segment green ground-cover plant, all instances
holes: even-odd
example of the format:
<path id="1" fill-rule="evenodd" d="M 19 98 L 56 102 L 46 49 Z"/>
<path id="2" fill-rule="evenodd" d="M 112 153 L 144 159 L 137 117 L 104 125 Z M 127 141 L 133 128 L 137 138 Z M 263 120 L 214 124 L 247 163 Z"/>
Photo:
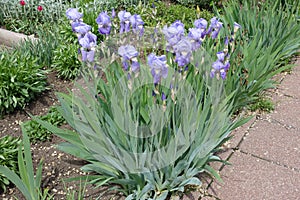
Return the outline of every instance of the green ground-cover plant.
<path id="1" fill-rule="evenodd" d="M 250 111 L 261 111 L 268 112 L 268 113 L 274 110 L 274 103 L 269 99 L 265 97 L 260 97 L 257 101 L 252 104 L 250 104 L 248 108 L 249 108 Z"/>
<path id="2" fill-rule="evenodd" d="M 15 172 L 19 171 L 18 170 L 17 156 L 18 152 L 18 148 L 21 142 L 21 141 L 19 138 L 15 138 L 11 136 L 4 136 L 0 138 L 0 166 L 5 166 L 9 169 Z M 0 191 L 6 191 L 6 188 L 10 183 L 9 179 L 7 177 L 3 176 L 3 173 L 0 173 Z"/>
<path id="3" fill-rule="evenodd" d="M 51 66 L 58 73 L 58 77 L 64 79 L 74 79 L 78 74 L 81 67 L 81 64 L 79 60 L 78 53 L 79 46 L 76 42 L 77 38 L 70 30 L 66 30 L 66 22 L 63 22 L 62 24 L 58 26 L 58 29 L 59 35 L 58 35 L 60 43 L 54 51 L 53 54 L 53 62 Z M 65 45 L 65 42 L 69 43 L 67 44 L 69 45 Z"/>
<path id="4" fill-rule="evenodd" d="M 241 38 L 235 41 L 235 50 L 231 55 L 232 60 L 228 75 L 226 82 L 226 91 L 230 93 L 234 90 L 236 90 L 235 104 L 238 109 L 255 101 L 263 90 L 273 87 L 275 82 L 270 78 L 274 75 L 292 67 L 292 65 L 286 65 L 288 59 L 296 53 L 300 47 L 300 24 L 297 20 L 299 3 L 298 1 L 291 2 L 290 6 L 282 6 L 281 0 L 271 1 L 263 1 L 265 3 L 257 4 L 253 1 L 245 1 L 241 4 L 235 0 L 231 0 L 224 4 L 224 10 L 220 16 L 225 26 L 236 21 L 242 26 Z"/>
<path id="5" fill-rule="evenodd" d="M 73 79 L 77 76 L 81 66 L 77 53 L 78 53 L 79 46 L 76 41 L 77 37 L 69 28 L 69 22 L 66 17 L 62 17 L 59 23 L 54 26 L 51 32 L 47 36 L 43 36 L 42 31 L 41 34 L 43 39 L 44 37 L 46 41 L 53 41 L 49 43 L 49 51 L 51 48 L 51 52 L 49 52 L 49 61 L 47 66 L 57 72 L 59 78 L 66 79 Z M 44 42 L 47 44 L 49 42 Z"/>
<path id="6" fill-rule="evenodd" d="M 47 130 L 47 129 L 43 127 L 33 119 L 26 122 L 24 122 L 24 128 L 26 131 L 29 138 L 32 143 L 36 143 L 38 141 L 43 141 L 47 140 L 51 138 L 52 133 Z M 65 121 L 61 114 L 58 112 L 56 107 L 54 105 L 52 108 L 51 106 L 47 114 L 36 118 L 46 121 L 55 126 L 59 126 L 63 124 Z"/>
<path id="7" fill-rule="evenodd" d="M 81 179 L 83 180 L 79 180 L 79 187 L 77 188 L 71 189 L 67 188 L 65 183 L 63 180 L 65 191 L 66 191 L 66 195 L 65 199 L 68 200 L 83 200 L 85 199 L 86 185 L 88 184 L 87 179 Z"/>
<path id="8" fill-rule="evenodd" d="M 42 0 L 44 1 L 36 0 L 0 0 L 0 4 L 1 8 L 0 15 L 1 20 L 0 25 L 5 27 L 10 30 L 17 32 L 21 32 L 27 34 L 35 34 L 37 27 L 42 27 L 45 29 L 57 22 L 61 17 L 67 6 L 66 2 L 62 0 Z"/>
<path id="9" fill-rule="evenodd" d="M 35 175 L 34 172 L 33 163 L 31 154 L 30 149 L 30 145 L 29 138 L 25 130 L 21 125 L 22 130 L 23 134 L 23 140 L 22 145 L 19 145 L 18 152 L 18 164 L 19 174 L 5 166 L 0 166 L 0 173 L 4 174 L 20 191 L 24 196 L 26 200 L 40 200 L 51 199 L 51 195 L 48 193 L 48 189 L 42 190 L 41 186 L 42 174 L 42 168 L 43 158 L 39 163 Z M 24 148 L 24 153 L 23 151 Z"/>
<path id="10" fill-rule="evenodd" d="M 22 108 L 31 100 L 38 94 L 45 90 L 46 90 L 46 71 L 41 68 L 43 67 L 37 64 L 37 58 L 33 56 L 27 51 L 23 51 L 15 49 L 11 51 L 1 51 L 0 54 L 0 115 L 11 112 L 16 108 Z"/>
<path id="11" fill-rule="evenodd" d="M 67 45 L 67 46 L 63 44 L 58 45 L 57 49 L 55 49 L 54 54 L 52 68 L 54 68 L 56 72 L 57 70 L 58 76 L 59 78 L 72 80 L 78 76 L 80 71 L 81 65 L 80 61 L 78 57 L 78 44 L 70 43 L 72 44 Z"/>
<path id="12" fill-rule="evenodd" d="M 196 41 L 184 33 L 184 25 L 179 21 L 174 22 L 170 27 L 165 26 L 160 35 L 165 35 L 165 37 L 156 38 L 146 30 L 144 31 L 140 17 L 121 10 L 118 14 L 121 25 L 120 31 L 121 35 L 108 35 L 112 28 L 111 18 L 104 11 L 97 20 L 99 27 L 99 32 L 105 35 L 105 40 L 96 47 L 97 39 L 90 31 L 84 33 L 77 31 L 82 60 L 85 64 L 82 70 L 81 77 L 70 94 L 57 94 L 61 105 L 58 109 L 69 124 L 76 131 L 63 130 L 39 119 L 35 119 L 49 130 L 68 141 L 60 145 L 58 149 L 90 162 L 81 169 L 96 172 L 96 175 L 88 177 L 89 181 L 97 186 L 109 184 L 114 184 L 113 190 L 121 191 L 127 196 L 127 200 L 134 199 L 166 199 L 172 192 L 179 191 L 183 192 L 187 185 L 201 185 L 201 181 L 195 176 L 199 173 L 205 171 L 218 178 L 218 174 L 207 164 L 212 161 L 222 161 L 214 153 L 228 138 L 231 131 L 247 120 L 232 120 L 233 106 L 231 102 L 234 94 L 225 95 L 223 81 L 226 77 L 226 72 L 221 62 L 225 62 L 225 54 L 218 58 L 219 68 L 212 69 L 212 58 L 204 49 L 200 48 L 201 41 Z M 215 17 L 210 25 L 211 32 L 205 32 L 208 40 L 217 38 L 221 24 Z M 68 9 L 67 13 L 74 30 L 83 16 L 75 9 Z M 159 48 L 148 52 L 149 46 L 158 44 Z M 89 26 L 81 23 L 80 28 L 88 31 Z M 205 20 L 202 19 L 197 31 L 201 31 Z M 128 26 L 127 16 L 133 16 L 130 20 L 132 27 Z M 176 34 L 177 44 L 172 43 Z M 134 27 L 135 22 L 140 24 Z M 159 53 L 165 55 L 155 56 Z"/>

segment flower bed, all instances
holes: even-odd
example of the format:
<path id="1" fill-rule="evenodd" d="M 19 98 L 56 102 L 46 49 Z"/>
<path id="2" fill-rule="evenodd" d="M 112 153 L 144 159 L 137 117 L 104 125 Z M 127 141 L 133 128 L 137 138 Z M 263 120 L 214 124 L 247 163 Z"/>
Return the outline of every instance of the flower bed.
<path id="1" fill-rule="evenodd" d="M 294 54 L 299 48 L 299 25 L 296 21 L 297 11 L 293 8 L 283 7 L 279 4 L 272 5 L 273 11 L 282 10 L 282 13 L 268 11 L 271 2 L 252 10 L 256 19 L 246 12 L 240 12 L 241 6 L 234 0 L 225 7 L 225 15 L 213 18 L 208 22 L 204 19 L 195 20 L 194 27 L 185 31 L 183 22 L 177 21 L 162 28 L 147 29 L 141 16 L 124 11 L 118 12 L 102 12 L 94 19 L 97 24 L 98 33 L 94 34 L 90 30 L 96 30 L 94 25 L 90 26 L 82 21 L 83 14 L 74 9 L 69 9 L 66 14 L 71 21 L 72 29 L 76 34 L 80 48 L 80 59 L 83 63 L 82 74 L 71 94 L 58 94 L 61 105 L 58 109 L 75 132 L 61 129 L 39 119 L 35 120 L 68 142 L 59 145 L 59 149 L 88 162 L 81 168 L 86 172 L 97 173 L 82 179 L 99 186 L 113 185 L 116 190 L 120 191 L 129 199 L 166 199 L 176 191 L 183 192 L 187 187 L 202 184 L 195 175 L 205 171 L 219 179 L 218 175 L 209 165 L 209 161 L 222 161 L 214 154 L 228 138 L 230 131 L 246 121 L 232 116 L 240 109 L 257 99 L 257 95 L 265 89 L 271 87 L 273 82 L 269 80 L 270 76 L 290 67 L 282 67 L 284 60 Z M 31 195 L 40 189 L 38 180 L 29 175 L 30 180 L 38 182 L 26 184 L 28 191 L 22 192 Z M 27 160 L 25 166 L 29 171 L 33 171 L 26 141 Z M 273 31 L 275 23 L 287 29 Z M 246 10 L 254 5 L 244 4 Z M 19 180 L 18 188 L 23 180 Z M 232 23 L 236 20 L 240 24 Z"/>

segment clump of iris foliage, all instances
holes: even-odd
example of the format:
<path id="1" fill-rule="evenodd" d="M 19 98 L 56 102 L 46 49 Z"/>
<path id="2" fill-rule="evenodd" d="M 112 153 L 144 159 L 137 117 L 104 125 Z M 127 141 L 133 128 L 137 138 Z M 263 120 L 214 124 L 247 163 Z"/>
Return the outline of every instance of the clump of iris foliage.
<path id="1" fill-rule="evenodd" d="M 233 109 L 231 102 L 234 94 L 226 95 L 224 91 L 224 81 L 230 66 L 230 56 L 227 49 L 222 49 L 215 55 L 210 55 L 201 47 L 203 43 L 210 41 L 218 42 L 223 24 L 218 18 L 214 17 L 209 22 L 202 18 L 194 21 L 194 27 L 189 29 L 187 34 L 182 22 L 178 20 L 167 27 L 150 29 L 144 26 L 144 22 L 140 15 L 131 13 L 124 10 L 117 12 L 101 12 L 96 19 L 98 26 L 98 32 L 106 38 L 103 42 L 98 43 L 96 35 L 91 32 L 92 27 L 82 21 L 83 14 L 74 8 L 69 8 L 66 13 L 71 23 L 72 30 L 76 33 L 80 46 L 80 56 L 84 65 L 81 76 L 76 85 L 76 89 L 69 94 L 58 94 L 61 105 L 58 109 L 76 132 L 63 130 L 37 119 L 37 121 L 68 142 L 59 145 L 59 149 L 89 162 L 81 170 L 95 172 L 99 175 L 88 176 L 90 182 L 98 186 L 109 184 L 114 184 L 113 189 L 123 192 L 127 199 L 165 199 L 174 191 L 183 191 L 187 185 L 201 185 L 201 181 L 195 176 L 199 173 L 205 171 L 219 178 L 216 172 L 207 164 L 211 161 L 222 161 L 212 153 L 227 140 L 231 130 L 242 124 L 245 120 L 231 120 Z M 240 25 L 232 24 L 234 28 L 234 36 L 238 31 Z M 227 42 L 224 47 L 230 46 L 234 43 Z"/>
<path id="2" fill-rule="evenodd" d="M 235 90 L 235 96 L 233 99 L 237 110 L 247 105 L 255 102 L 259 98 L 264 90 L 274 87 L 275 81 L 271 79 L 274 75 L 291 68 L 293 66 L 288 63 L 288 59 L 296 53 L 300 47 L 300 25 L 299 18 L 300 2 L 290 0 L 282 1 L 278 0 L 274 1 L 268 0 L 261 3 L 249 0 L 243 1 L 242 5 L 237 0 L 231 0 L 224 4 L 224 9 L 219 16 L 225 26 L 229 25 L 234 21 L 238 22 L 243 28 L 242 36 L 233 43 L 234 51 L 229 49 L 231 56 L 231 66 L 228 72 L 225 87 L 226 94 L 229 94 Z M 229 40 L 235 39 L 232 36 Z M 211 47 L 207 45 L 206 49 Z"/>

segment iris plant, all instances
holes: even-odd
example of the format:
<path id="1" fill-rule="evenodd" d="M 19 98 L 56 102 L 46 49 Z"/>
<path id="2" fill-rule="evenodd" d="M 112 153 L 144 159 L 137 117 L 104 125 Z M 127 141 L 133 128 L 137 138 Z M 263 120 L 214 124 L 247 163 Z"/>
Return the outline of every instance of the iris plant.
<path id="1" fill-rule="evenodd" d="M 79 38 L 79 43 L 81 46 L 82 61 L 87 61 L 92 62 L 94 61 L 95 49 L 95 48 L 97 44 L 97 37 L 93 33 L 89 32 L 85 34 L 85 36 L 80 39 Z"/>
<path id="2" fill-rule="evenodd" d="M 83 21 L 82 20 L 83 14 L 78 11 L 78 9 L 74 8 L 70 8 L 66 11 L 66 15 L 69 20 L 71 20 L 71 22 Z"/>
<path id="3" fill-rule="evenodd" d="M 140 15 L 135 14 L 130 17 L 130 22 L 134 33 L 139 33 L 141 36 L 144 32 L 144 26 L 143 28 L 144 23 Z"/>
<path id="4" fill-rule="evenodd" d="M 180 22 L 182 21 L 177 20 L 172 24 L 169 27 L 165 26 L 164 27 L 162 31 L 164 34 L 167 41 L 167 46 L 166 46 L 168 51 L 170 51 L 173 47 L 175 45 L 179 42 L 184 35 L 184 24 Z"/>
<path id="5" fill-rule="evenodd" d="M 100 34 L 104 34 L 106 35 L 110 34 L 111 28 L 112 27 L 111 20 L 110 16 L 106 13 L 108 12 L 101 12 L 98 17 L 97 16 L 96 22 L 98 25 L 98 30 Z"/>
<path id="6" fill-rule="evenodd" d="M 118 14 L 118 16 L 120 20 L 120 33 L 127 32 L 131 31 L 130 30 L 130 20 L 131 14 L 130 12 L 126 12 L 124 9 L 122 12 L 121 10 Z"/>
<path id="7" fill-rule="evenodd" d="M 167 60 L 165 55 L 157 56 L 155 54 L 151 53 L 152 54 L 148 55 L 148 65 L 150 66 L 152 77 L 153 75 L 154 80 L 154 84 L 156 84 L 160 82 L 161 80 L 161 78 L 167 78 L 168 73 Z"/>
<path id="8" fill-rule="evenodd" d="M 129 66 L 129 62 L 131 61 L 131 68 L 132 72 L 136 72 L 135 73 L 139 71 L 140 65 L 137 59 L 138 53 L 136 49 L 131 45 L 127 45 L 119 47 L 118 52 L 118 53 L 122 58 L 122 64 L 124 69 L 127 70 L 128 70 Z"/>
<path id="9" fill-rule="evenodd" d="M 183 37 L 174 47 L 174 49 L 176 57 L 175 61 L 177 62 L 179 67 L 182 67 L 187 65 L 190 61 L 192 54 L 192 44 L 188 38 L 187 37 Z"/>
<path id="10" fill-rule="evenodd" d="M 220 20 L 215 17 L 214 16 L 211 20 L 211 23 L 207 31 L 207 34 L 211 34 L 212 39 L 213 39 L 217 38 L 220 31 L 223 25 L 224 24 L 218 21 Z"/>
<path id="11" fill-rule="evenodd" d="M 229 56 L 227 53 L 227 55 L 223 52 L 218 52 L 217 55 L 218 58 L 217 61 L 212 64 L 212 69 L 209 76 L 213 78 L 217 72 L 220 75 L 223 80 L 226 78 L 226 74 L 230 66 L 229 60 Z"/>

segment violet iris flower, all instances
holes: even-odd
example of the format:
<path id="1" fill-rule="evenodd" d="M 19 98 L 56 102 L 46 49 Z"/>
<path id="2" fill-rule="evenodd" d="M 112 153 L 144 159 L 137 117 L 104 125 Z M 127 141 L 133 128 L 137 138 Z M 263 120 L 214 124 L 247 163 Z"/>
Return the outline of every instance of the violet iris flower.
<path id="1" fill-rule="evenodd" d="M 219 73 L 222 79 L 224 80 L 226 77 L 226 72 L 224 68 L 224 64 L 222 62 L 218 61 L 217 61 L 213 63 L 212 66 L 213 69 L 211 71 L 210 76 L 212 79 L 215 75 L 215 73 Z"/>
<path id="2" fill-rule="evenodd" d="M 85 34 L 85 36 L 79 39 L 79 43 L 81 46 L 82 61 L 84 61 L 89 60 L 87 61 L 92 62 L 94 61 L 95 49 L 94 51 L 97 41 L 97 37 L 93 33 L 89 32 Z"/>
<path id="3" fill-rule="evenodd" d="M 189 29 L 188 38 L 190 39 L 192 46 L 192 50 L 194 51 L 198 49 L 201 45 L 203 40 L 202 37 L 202 35 L 204 31 L 200 30 L 202 29 L 195 28 L 191 28 Z"/>
<path id="4" fill-rule="evenodd" d="M 239 23 L 234 22 L 234 33 L 236 33 L 241 27 L 242 29 L 241 25 L 237 24 Z"/>
<path id="5" fill-rule="evenodd" d="M 230 62 L 228 61 L 227 61 L 224 66 L 224 70 L 226 71 L 229 70 L 230 66 Z"/>
<path id="6" fill-rule="evenodd" d="M 230 64 L 228 60 L 228 56 L 227 54 L 226 56 L 224 52 L 218 52 L 217 55 L 218 58 L 217 61 L 212 64 L 212 69 L 210 73 L 210 77 L 213 78 L 215 75 L 215 73 L 221 74 L 220 75 L 223 80 L 226 78 L 226 74 L 230 66 Z M 225 62 L 225 61 L 225 57 L 227 61 Z M 224 61 L 225 63 L 224 65 Z"/>
<path id="7" fill-rule="evenodd" d="M 148 65 L 149 65 L 151 69 L 151 73 L 154 79 L 154 84 L 156 84 L 160 82 L 161 80 L 161 78 L 167 78 L 168 73 L 167 60 L 165 55 L 160 56 L 156 56 L 156 55 L 152 53 L 148 55 Z"/>
<path id="8" fill-rule="evenodd" d="M 123 46 L 120 46 L 118 50 L 118 54 L 122 57 L 122 64 L 124 69 L 127 70 L 128 70 L 129 66 L 129 63 L 127 62 L 131 61 L 132 65 L 131 64 L 131 69 L 134 73 L 135 72 L 139 71 L 140 65 L 137 59 L 138 53 L 135 48 L 131 45 L 127 45 Z"/>
<path id="9" fill-rule="evenodd" d="M 122 12 L 121 10 L 118 14 L 118 16 L 120 20 L 120 33 L 127 32 L 131 31 L 130 30 L 130 19 L 131 15 L 130 12 L 126 12 L 124 9 Z"/>
<path id="10" fill-rule="evenodd" d="M 94 61 L 95 51 L 93 50 L 89 50 L 91 51 L 83 50 L 82 48 L 81 53 L 82 57 L 82 61 L 87 61 L 92 62 Z"/>
<path id="11" fill-rule="evenodd" d="M 101 12 L 97 18 L 96 17 L 96 22 L 98 25 L 98 30 L 100 34 L 104 34 L 106 35 L 110 34 L 112 23 L 111 25 L 111 20 L 109 14 L 108 16 L 107 12 Z"/>
<path id="12" fill-rule="evenodd" d="M 161 100 L 164 101 L 167 99 L 167 98 L 164 92 L 162 92 Z"/>
<path id="13" fill-rule="evenodd" d="M 178 66 L 182 67 L 187 65 L 188 64 L 189 64 L 192 54 L 192 44 L 188 38 L 187 37 L 183 37 L 174 47 L 174 50 L 176 55 L 176 59 L 175 60 L 178 64 Z"/>
<path id="14" fill-rule="evenodd" d="M 178 20 L 169 26 L 170 27 L 164 26 L 164 27 L 162 31 L 164 34 L 167 41 L 167 50 L 171 50 L 171 48 L 179 42 L 184 35 L 184 24 L 183 24 Z"/>
<path id="15" fill-rule="evenodd" d="M 229 40 L 227 36 L 226 36 L 224 44 L 226 45 L 224 46 L 227 46 L 229 42 Z"/>
<path id="16" fill-rule="evenodd" d="M 116 13 L 114 9 L 112 9 L 112 11 L 111 15 L 112 19 L 116 17 Z"/>
<path id="17" fill-rule="evenodd" d="M 141 36 L 144 32 L 144 26 L 143 28 L 144 23 L 143 20 L 142 20 L 140 15 L 135 14 L 130 17 L 130 22 L 134 33 L 140 32 L 139 33 Z"/>
<path id="18" fill-rule="evenodd" d="M 199 29 L 205 30 L 207 27 L 208 23 L 205 19 L 201 18 L 194 21 L 194 26 Z"/>
<path id="19" fill-rule="evenodd" d="M 220 31 L 223 25 L 223 23 L 219 22 L 219 20 L 215 17 L 214 16 L 211 20 L 211 23 L 207 31 L 207 34 L 209 34 L 211 33 L 212 40 L 213 39 L 217 38 Z"/>
<path id="20" fill-rule="evenodd" d="M 76 34 L 77 32 L 78 39 L 79 39 L 85 35 L 85 34 L 91 30 L 91 26 L 86 24 L 83 22 L 73 22 L 71 23 L 72 29 Z"/>
<path id="21" fill-rule="evenodd" d="M 224 62 L 225 57 L 225 53 L 223 52 L 218 52 L 217 55 L 218 59 L 220 62 Z"/>
<path id="22" fill-rule="evenodd" d="M 79 40 L 79 43 L 83 48 L 90 49 L 93 47 L 95 47 L 97 42 L 97 36 L 94 34 L 90 32 L 89 32 L 87 33 L 86 33 L 84 37 Z"/>
<path id="23" fill-rule="evenodd" d="M 81 20 L 83 16 L 83 14 L 79 12 L 77 8 L 69 8 L 66 12 L 66 14 L 67 18 L 73 22 L 77 21 L 81 21 Z"/>

